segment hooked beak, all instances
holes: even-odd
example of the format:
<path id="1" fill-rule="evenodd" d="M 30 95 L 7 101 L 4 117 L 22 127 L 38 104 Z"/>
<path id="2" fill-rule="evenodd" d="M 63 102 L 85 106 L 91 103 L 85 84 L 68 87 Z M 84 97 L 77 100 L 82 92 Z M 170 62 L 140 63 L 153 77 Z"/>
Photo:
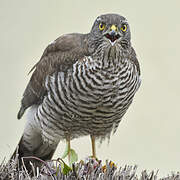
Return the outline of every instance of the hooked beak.
<path id="1" fill-rule="evenodd" d="M 108 31 L 108 32 L 105 33 L 105 37 L 110 40 L 111 44 L 114 45 L 115 41 L 120 38 L 120 34 L 118 29 L 116 25 L 112 25 Z"/>

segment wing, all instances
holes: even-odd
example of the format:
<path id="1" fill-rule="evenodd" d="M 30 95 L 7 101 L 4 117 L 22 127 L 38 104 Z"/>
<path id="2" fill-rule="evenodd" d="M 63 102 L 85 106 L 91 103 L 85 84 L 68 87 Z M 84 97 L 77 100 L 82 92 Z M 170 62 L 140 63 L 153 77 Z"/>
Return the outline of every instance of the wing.
<path id="1" fill-rule="evenodd" d="M 135 50 L 133 48 L 132 46 L 131 51 L 129 58 L 135 65 L 137 69 L 139 75 L 139 77 L 141 73 L 140 68 L 139 62 L 136 56 Z"/>
<path id="2" fill-rule="evenodd" d="M 27 86 L 24 92 L 23 97 L 21 101 L 21 107 L 18 113 L 18 119 L 20 119 L 23 115 L 26 109 L 32 105 L 41 103 L 43 99 L 46 94 L 45 80 L 47 76 L 52 74 L 57 71 L 65 71 L 72 66 L 73 63 L 84 56 L 88 56 L 89 55 L 87 43 L 87 34 L 77 34 L 73 33 L 75 34 L 69 34 L 61 36 L 48 46 L 45 50 L 41 58 L 37 64 L 32 68 L 30 72 L 33 71 L 33 73 Z"/>

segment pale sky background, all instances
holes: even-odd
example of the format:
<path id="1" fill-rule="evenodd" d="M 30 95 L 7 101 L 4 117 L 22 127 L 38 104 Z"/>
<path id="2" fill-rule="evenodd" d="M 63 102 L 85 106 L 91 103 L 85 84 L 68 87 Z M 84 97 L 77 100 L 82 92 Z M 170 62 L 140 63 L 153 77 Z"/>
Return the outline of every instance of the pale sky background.
<path id="1" fill-rule="evenodd" d="M 105 141 L 97 150 L 97 154 L 100 159 L 104 160 L 108 159 L 113 161 L 120 166 L 137 164 L 139 171 L 146 169 L 149 171 L 159 169 L 159 176 L 164 176 L 171 173 L 171 171 L 180 171 L 180 95 L 180 20 L 180 0 L 174 0 L 169 1 L 161 0 L 152 0 L 148 1 L 142 0 L 80 0 L 10 0 L 0 0 L 0 112 L 1 116 L 0 121 L 0 161 L 6 156 L 7 160 L 13 152 L 22 134 L 24 126 L 26 120 L 25 116 L 19 121 L 15 118 L 19 109 L 21 97 L 30 77 L 27 74 L 34 64 L 38 61 L 47 45 L 61 35 L 66 33 L 77 32 L 85 33 L 89 32 L 94 21 L 97 16 L 104 13 L 117 13 L 125 16 L 128 20 L 131 28 L 132 38 L 132 43 L 137 53 L 138 58 L 140 62 L 142 75 L 142 86 L 136 95 L 133 103 L 120 124 L 116 134 L 112 136 L 109 146 Z M 91 154 L 91 146 L 89 137 L 85 137 L 72 141 L 72 146 L 78 153 L 80 160 Z M 55 158 L 62 155 L 63 150 L 65 149 L 65 144 L 61 142 L 54 156 Z"/>

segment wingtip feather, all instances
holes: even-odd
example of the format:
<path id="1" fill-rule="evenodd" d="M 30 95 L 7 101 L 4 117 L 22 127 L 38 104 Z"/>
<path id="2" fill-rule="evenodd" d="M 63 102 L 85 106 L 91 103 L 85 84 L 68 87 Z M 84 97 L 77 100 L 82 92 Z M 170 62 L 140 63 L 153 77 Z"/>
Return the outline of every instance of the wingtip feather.
<path id="1" fill-rule="evenodd" d="M 23 115 L 25 111 L 25 108 L 21 107 L 17 115 L 17 119 L 21 119 L 21 118 Z"/>

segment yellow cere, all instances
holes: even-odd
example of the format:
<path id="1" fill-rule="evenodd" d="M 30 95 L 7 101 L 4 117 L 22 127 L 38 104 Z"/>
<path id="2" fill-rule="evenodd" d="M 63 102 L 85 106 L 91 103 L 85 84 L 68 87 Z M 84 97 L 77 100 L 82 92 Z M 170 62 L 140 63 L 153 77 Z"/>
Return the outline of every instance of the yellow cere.
<path id="1" fill-rule="evenodd" d="M 112 25 L 110 29 L 116 31 L 117 31 L 117 27 L 114 25 Z"/>
<path id="2" fill-rule="evenodd" d="M 127 29 L 127 25 L 123 24 L 125 25 L 122 25 L 121 30 L 125 32 Z"/>
<path id="3" fill-rule="evenodd" d="M 99 24 L 99 28 L 101 31 L 105 29 L 105 24 L 101 23 Z"/>

